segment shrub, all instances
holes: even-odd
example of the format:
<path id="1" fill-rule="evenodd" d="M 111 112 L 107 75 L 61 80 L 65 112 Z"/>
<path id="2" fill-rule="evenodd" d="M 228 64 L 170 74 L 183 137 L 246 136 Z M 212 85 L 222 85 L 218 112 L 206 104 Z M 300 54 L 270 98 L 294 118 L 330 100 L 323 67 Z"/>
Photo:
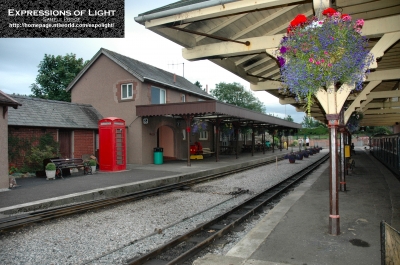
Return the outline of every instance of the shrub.
<path id="1" fill-rule="evenodd" d="M 53 147 L 49 146 L 45 146 L 45 148 L 41 149 L 37 146 L 33 146 L 30 151 L 29 155 L 26 157 L 27 161 L 29 164 L 30 169 L 34 171 L 38 171 L 43 170 L 43 160 L 49 158 L 56 157 L 57 155 L 56 151 Z"/>
<path id="2" fill-rule="evenodd" d="M 45 168 L 47 170 L 51 171 L 52 170 L 56 170 L 56 165 L 53 163 L 48 163 Z"/>
<path id="3" fill-rule="evenodd" d="M 96 161 L 92 159 L 90 160 L 89 161 L 89 166 L 96 166 Z"/>
<path id="4" fill-rule="evenodd" d="M 13 175 L 11 174 L 18 172 L 18 169 L 15 165 L 11 164 L 9 166 L 9 175 Z"/>

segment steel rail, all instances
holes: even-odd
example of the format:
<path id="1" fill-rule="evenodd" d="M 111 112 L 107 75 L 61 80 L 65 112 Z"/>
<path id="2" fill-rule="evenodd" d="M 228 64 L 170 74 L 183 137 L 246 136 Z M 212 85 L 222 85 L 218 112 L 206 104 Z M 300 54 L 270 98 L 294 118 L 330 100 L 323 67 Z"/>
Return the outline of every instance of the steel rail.
<path id="1" fill-rule="evenodd" d="M 256 195 L 248 199 L 243 203 L 207 222 L 201 225 L 179 237 L 173 239 L 162 246 L 144 255 L 127 260 L 126 263 L 130 265 L 141 265 L 156 262 L 162 259 L 165 264 L 169 265 L 182 264 L 187 260 L 196 254 L 219 238 L 226 234 L 238 225 L 262 209 L 268 203 L 287 190 L 329 158 L 329 154 L 326 154 L 313 164 L 298 172 L 267 190 Z M 188 241 L 195 242 L 194 246 L 179 255 L 172 260 L 167 261 L 163 258 L 157 259 L 158 256 L 160 256 L 183 243 Z M 201 238 L 202 232 L 215 230 L 215 232 L 203 240 L 199 241 L 192 237 Z M 225 225 L 226 219 L 232 219 L 229 223 Z M 178 252 L 180 250 L 174 250 L 174 252 Z"/>
<path id="2" fill-rule="evenodd" d="M 121 203 L 124 203 L 141 199 L 163 193 L 185 188 L 185 187 L 194 185 L 198 183 L 211 180 L 217 178 L 258 167 L 276 162 L 276 158 L 274 158 L 263 162 L 252 165 L 246 166 L 236 169 L 214 174 L 203 176 L 190 180 L 180 182 L 175 184 L 171 184 L 128 194 L 122 196 L 102 199 L 79 203 L 78 204 L 31 212 L 32 213 L 21 214 L 3 218 L 0 219 L 0 233 L 20 227 L 35 223 L 58 218 L 65 216 L 84 212 Z M 280 156 L 277 161 L 283 160 L 283 156 Z"/>

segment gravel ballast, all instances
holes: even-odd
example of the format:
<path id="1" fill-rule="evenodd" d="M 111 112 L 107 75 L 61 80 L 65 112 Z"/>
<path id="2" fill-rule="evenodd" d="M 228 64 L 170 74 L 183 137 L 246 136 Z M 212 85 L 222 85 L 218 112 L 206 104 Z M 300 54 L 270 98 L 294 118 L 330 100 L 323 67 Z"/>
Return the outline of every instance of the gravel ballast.
<path id="1" fill-rule="evenodd" d="M 188 190 L 182 191 L 176 191 L 134 202 L 92 211 L 50 221 L 27 226 L 15 231 L 5 233 L 0 235 L 0 264 L 123 264 L 123 261 L 137 255 L 145 253 L 149 250 L 158 246 L 210 219 L 224 210 L 231 208 L 251 196 L 260 192 L 313 163 L 327 153 L 327 149 L 321 152 L 292 164 L 285 160 L 219 179 L 197 185 Z M 235 195 L 239 190 L 248 190 L 248 192 Z"/>

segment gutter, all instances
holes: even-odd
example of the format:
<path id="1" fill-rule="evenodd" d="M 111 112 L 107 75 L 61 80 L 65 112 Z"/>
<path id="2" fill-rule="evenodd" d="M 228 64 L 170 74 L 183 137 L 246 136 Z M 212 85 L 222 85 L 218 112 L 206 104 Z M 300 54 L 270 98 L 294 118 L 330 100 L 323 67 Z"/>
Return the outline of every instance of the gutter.
<path id="1" fill-rule="evenodd" d="M 140 16 L 134 18 L 137 23 L 143 23 L 151 20 L 175 15 L 200 9 L 201 9 L 213 6 L 222 5 L 233 2 L 235 2 L 238 0 L 211 0 L 199 3 L 167 10 L 162 11 L 155 13 L 144 15 L 138 15 Z"/>

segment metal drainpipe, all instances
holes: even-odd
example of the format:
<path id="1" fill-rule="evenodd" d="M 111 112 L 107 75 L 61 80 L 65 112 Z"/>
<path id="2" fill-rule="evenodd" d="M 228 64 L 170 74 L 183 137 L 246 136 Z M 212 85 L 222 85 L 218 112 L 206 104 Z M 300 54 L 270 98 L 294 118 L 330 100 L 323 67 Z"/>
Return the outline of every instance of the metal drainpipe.
<path id="1" fill-rule="evenodd" d="M 214 6 L 227 4 L 228 3 L 235 2 L 238 0 L 209 0 L 211 1 L 207 1 L 191 5 L 180 7 L 151 14 L 146 15 L 142 15 L 134 18 L 136 22 L 141 23 L 155 19 L 171 16 L 179 14 L 196 10 Z"/>

